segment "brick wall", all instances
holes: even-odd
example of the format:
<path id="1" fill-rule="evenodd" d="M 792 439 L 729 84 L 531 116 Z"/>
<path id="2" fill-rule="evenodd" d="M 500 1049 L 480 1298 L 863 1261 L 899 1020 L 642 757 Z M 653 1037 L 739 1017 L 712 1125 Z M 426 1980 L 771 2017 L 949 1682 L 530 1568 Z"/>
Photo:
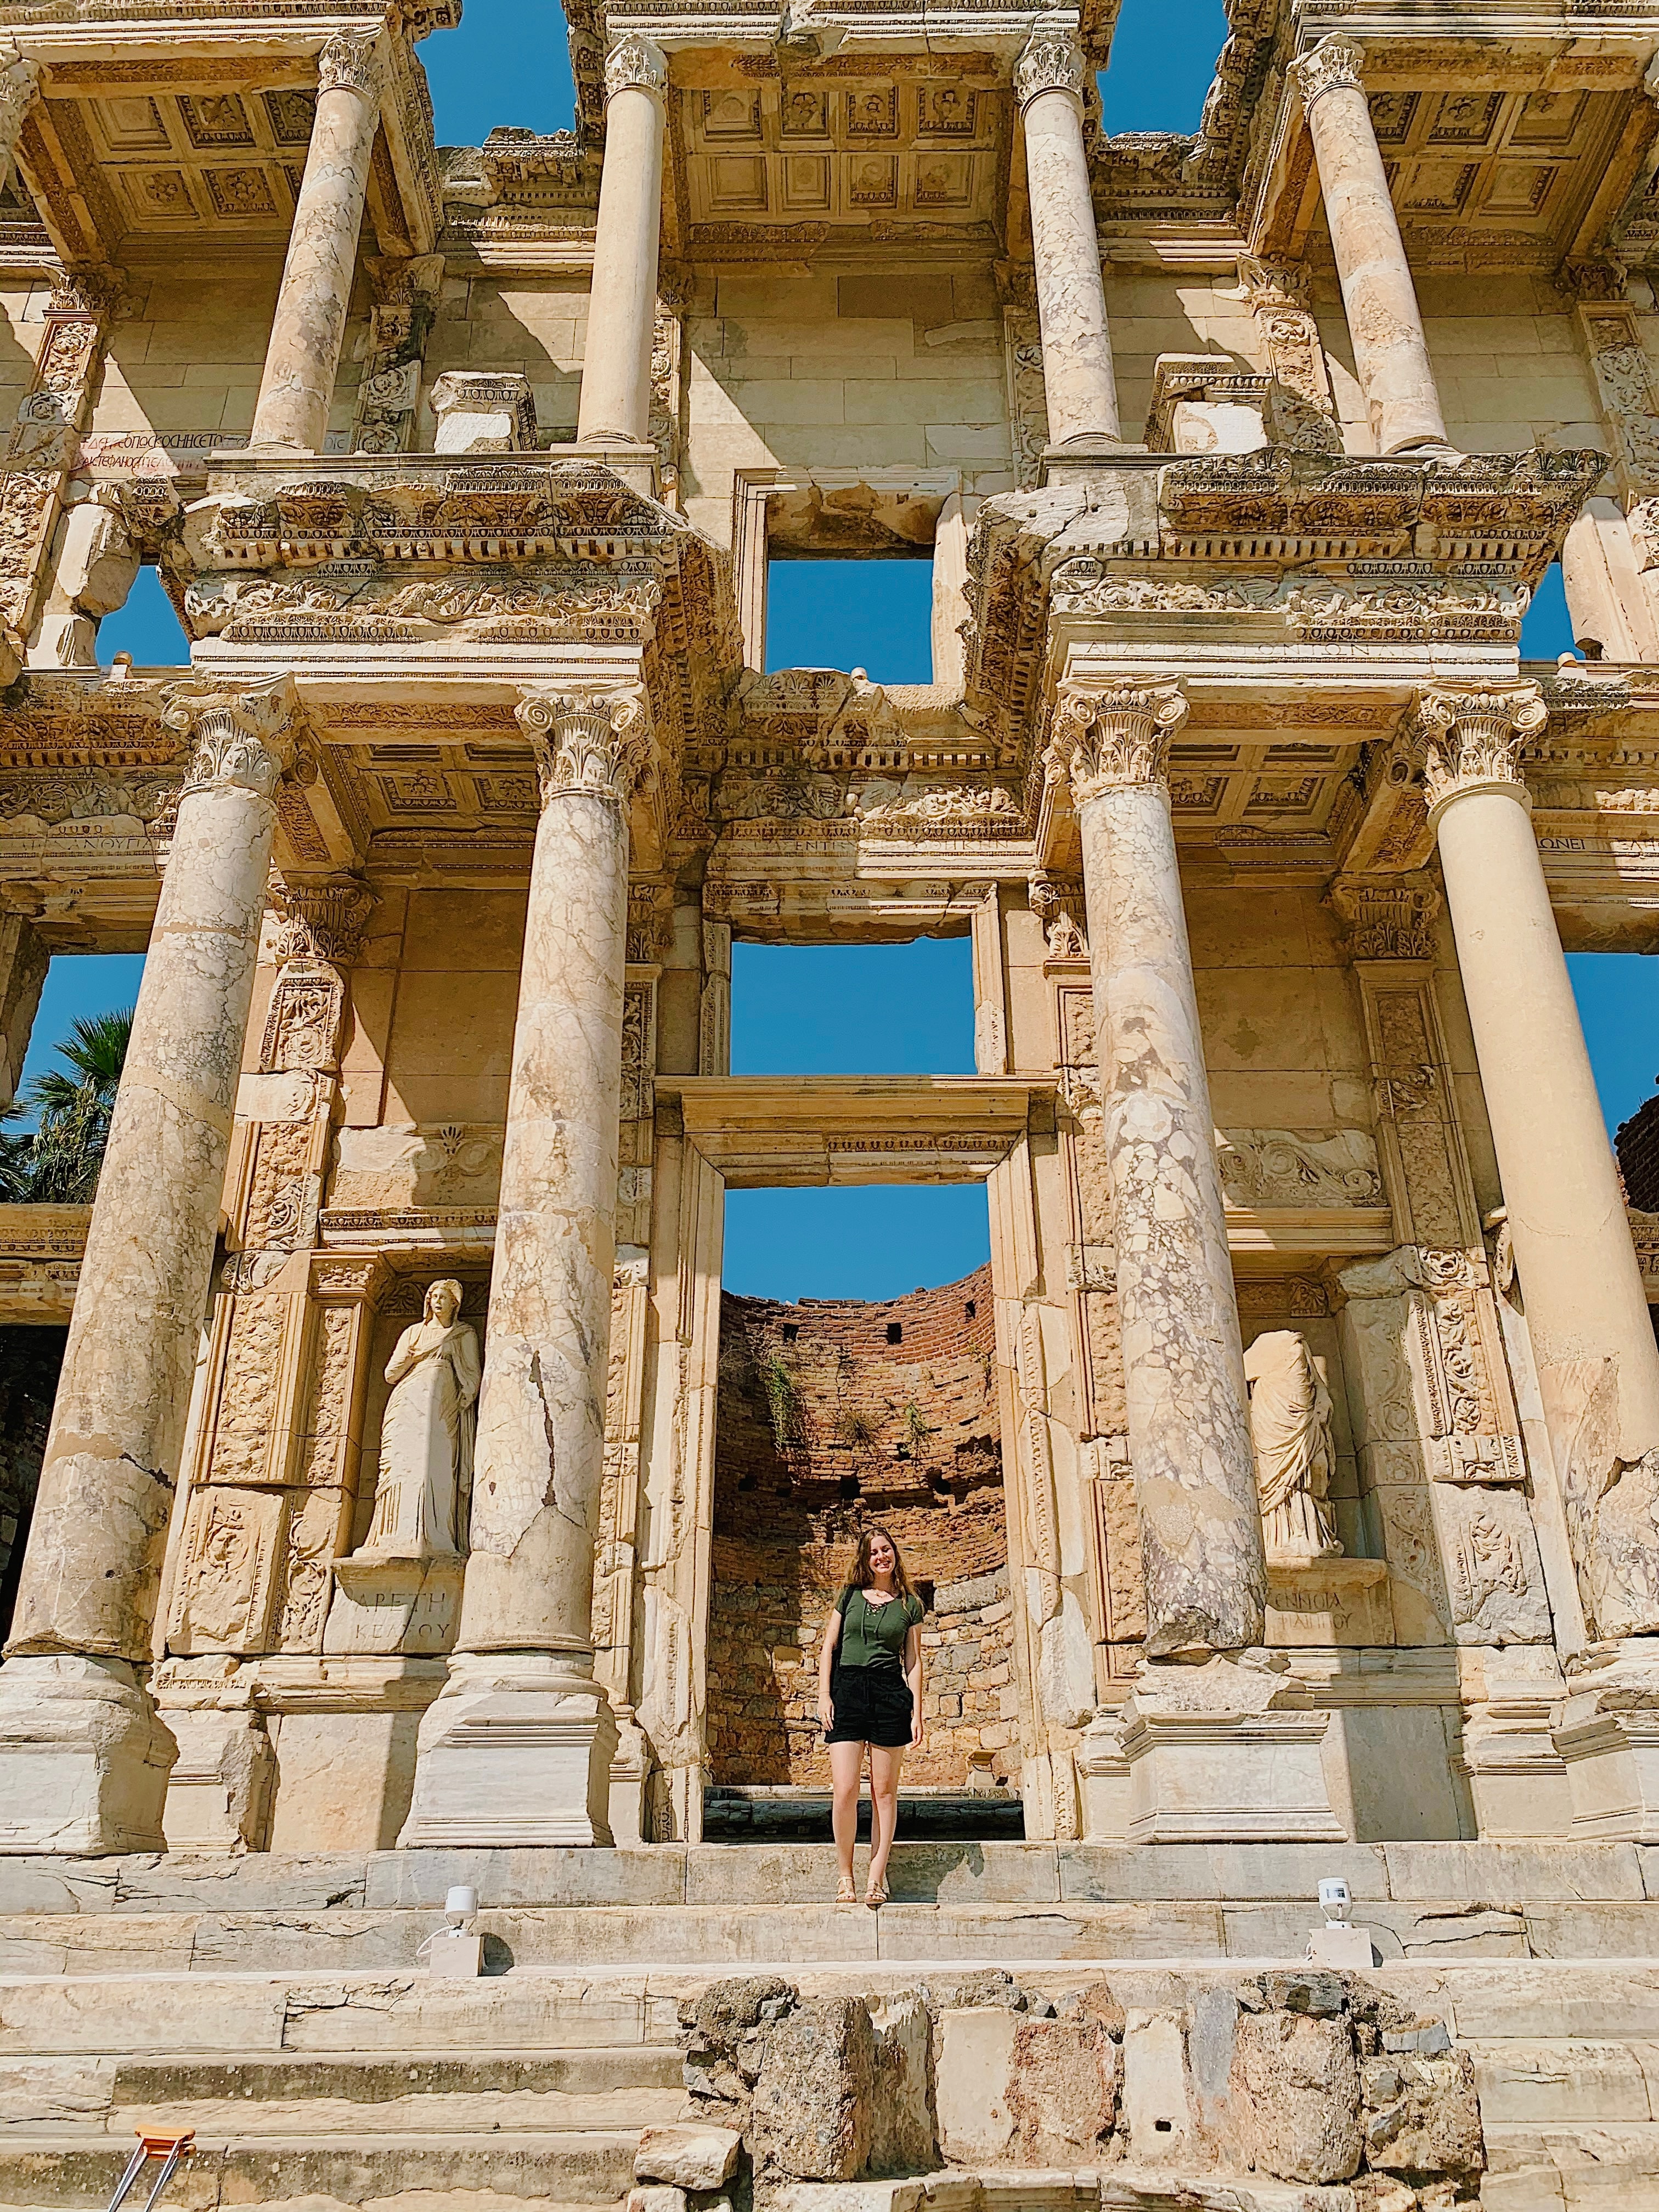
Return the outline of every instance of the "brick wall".
<path id="1" fill-rule="evenodd" d="M 1659 1212 L 1659 1095 L 1646 1100 L 1634 1116 L 1620 1126 L 1614 1137 L 1617 1157 L 1630 1205 L 1643 1212 Z"/>
<path id="2" fill-rule="evenodd" d="M 828 1784 L 828 1762 L 816 1719 L 816 1663 L 823 1628 L 866 1522 L 879 1519 L 899 1543 L 913 1582 L 930 1586 L 933 1603 L 923 1625 L 927 1742 L 905 1765 L 907 1784 L 962 1784 L 974 1752 L 988 1754 L 999 1776 L 1013 1771 L 1017 1732 L 989 1268 L 961 1282 L 890 1302 L 814 1301 L 790 1304 L 723 1295 L 708 1660 L 708 1722 L 714 1781 L 725 1784 Z"/>

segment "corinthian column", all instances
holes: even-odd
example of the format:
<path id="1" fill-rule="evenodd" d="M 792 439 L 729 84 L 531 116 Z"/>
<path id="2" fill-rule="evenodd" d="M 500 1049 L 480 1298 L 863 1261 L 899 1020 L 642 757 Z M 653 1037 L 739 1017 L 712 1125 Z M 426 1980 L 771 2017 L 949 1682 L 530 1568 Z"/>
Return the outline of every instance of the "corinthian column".
<path id="1" fill-rule="evenodd" d="M 591 1614 L 613 1275 L 628 892 L 628 799 L 648 751 L 647 709 L 637 693 L 578 696 L 531 693 L 517 711 L 536 753 L 541 794 L 518 1006 L 477 1440 L 469 1557 L 457 1650 L 447 1685 L 422 1722 L 415 1793 L 402 1844 L 608 1844 L 608 1777 L 617 1733 L 604 1691 L 594 1680 Z"/>
<path id="2" fill-rule="evenodd" d="M 1470 692 L 1425 694 L 1419 717 L 1431 807 L 1524 1307 L 1562 1486 L 1581 1592 L 1593 1636 L 1659 1635 L 1659 1575 L 1653 1508 L 1659 1481 L 1659 1358 L 1614 1163 L 1530 819 L 1530 799 L 1518 763 L 1524 744 L 1544 728 L 1547 714 L 1535 684 L 1520 684 Z"/>
<path id="3" fill-rule="evenodd" d="M 0 1691 L 0 1851 L 106 1852 L 161 1849 L 161 1804 L 175 1749 L 135 1670 L 148 1662 L 162 1555 L 175 1490 L 198 1336 L 206 1310 L 235 1092 L 276 817 L 275 789 L 295 755 L 295 695 L 289 678 L 247 694 L 178 689 L 165 719 L 194 740 L 96 1195 Z"/>
<path id="4" fill-rule="evenodd" d="M 1177 686 L 1171 683 L 1062 692 L 1054 749 L 1072 787 L 1080 823 L 1104 1133 L 1111 1178 L 1129 1445 L 1141 1520 L 1150 1656 L 1208 1655 L 1261 1644 L 1264 1632 L 1265 1566 L 1241 1340 L 1167 781 L 1168 748 L 1187 711 Z"/>
<path id="5" fill-rule="evenodd" d="M 579 407 L 578 441 L 645 444 L 648 429 L 651 356 L 656 302 L 667 64 L 661 50 L 647 38 L 627 36 L 611 49 L 605 64 L 606 131 Z"/>
<path id="6" fill-rule="evenodd" d="M 1352 40 L 1333 33 L 1291 68 L 1308 118 L 1359 382 L 1368 402 L 1381 453 L 1393 453 L 1423 446 L 1444 446 L 1447 440 L 1417 298 L 1371 120 L 1362 76 L 1364 48 Z"/>
<path id="7" fill-rule="evenodd" d="M 1014 85 L 1023 121 L 1049 437 L 1054 446 L 1085 435 L 1115 440 L 1121 431 L 1099 252 L 1083 131 L 1084 57 L 1065 33 L 1037 32 L 1028 43 L 1014 71 Z"/>
<path id="8" fill-rule="evenodd" d="M 314 118 L 250 438 L 250 447 L 316 453 L 323 448 L 348 313 L 374 142 L 379 121 L 382 60 L 375 34 L 339 33 L 328 40 L 319 57 L 319 88 Z"/>

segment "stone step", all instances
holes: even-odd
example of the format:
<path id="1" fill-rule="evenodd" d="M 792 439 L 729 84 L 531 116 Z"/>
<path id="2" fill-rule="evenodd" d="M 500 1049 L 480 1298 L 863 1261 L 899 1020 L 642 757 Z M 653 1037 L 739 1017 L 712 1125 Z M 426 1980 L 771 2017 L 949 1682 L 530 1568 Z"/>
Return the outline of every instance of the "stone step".
<path id="1" fill-rule="evenodd" d="M 1659 2119 L 1659 2042 L 1513 2038 L 1500 2041 L 1471 2040 L 1468 2046 L 1474 2059 L 1483 2118 L 1488 2124 L 1547 2127 L 1552 2124 L 1648 2124 Z"/>
<path id="2" fill-rule="evenodd" d="M 633 2128 L 562 2133 L 522 2131 L 318 2139 L 255 2131 L 198 2140 L 196 2154 L 179 2168 L 166 2194 L 166 2212 L 214 2212 L 221 2204 L 252 2205 L 320 2198 L 354 2206 L 419 2191 L 424 2209 L 442 2195 L 478 2193 L 547 2205 L 613 2205 L 630 2185 L 639 2130 Z M 0 2136 L 0 2204 L 64 2208 L 64 2212 L 104 2212 L 131 2150 L 131 2142 L 65 2130 L 54 2136 L 19 2142 Z"/>
<path id="3" fill-rule="evenodd" d="M 181 2051 L 204 2060 L 349 2056 L 362 2060 L 646 2047 L 670 2052 L 676 2043 L 678 2002 L 725 1974 L 658 1961 L 631 1971 L 590 1968 L 580 1976 L 521 1969 L 471 1982 L 434 1980 L 423 1972 L 99 1974 L 0 1978 L 0 2061 L 112 2056 L 170 2061 Z M 1496 2046 L 1522 2043 L 1659 2044 L 1659 1974 L 1650 1961 L 1564 1961 L 1438 1957 L 1378 1968 L 1373 1979 L 1415 2009 L 1443 2019 L 1459 2039 Z M 1030 1992 L 1057 2000 L 1106 1976 L 1120 2004 L 1154 2011 L 1183 2008 L 1204 1987 L 1235 1988 L 1243 1967 L 1237 1960 L 1173 1957 L 1164 1960 L 1016 1960 L 1004 1963 Z M 994 1962 L 921 1960 L 780 1966 L 805 1995 L 878 1996 L 926 1984 L 947 2004 L 976 1967 Z M 1285 1955 L 1253 1965 L 1297 1963 Z"/>
<path id="4" fill-rule="evenodd" d="M 0 1858 L 0 1917 L 364 1910 L 409 1907 L 441 1911 L 449 1886 L 471 1884 L 486 1908 L 606 1906 L 743 1907 L 817 1903 L 834 1896 L 834 1853 L 829 1844 L 662 1845 L 622 1850 L 565 1849 L 391 1851 L 321 1856 L 260 1852 L 232 1858 L 179 1854 L 93 1859 Z M 1199 1844 L 1131 1846 L 984 1842 L 898 1843 L 889 1869 L 893 1897 L 903 1903 L 1045 1905 L 1085 1903 L 1313 1904 L 1322 1878 L 1346 1879 L 1360 1918 L 1383 1903 L 1516 1911 L 1528 1908 L 1639 1904 L 1659 1894 L 1659 1845 L 1455 1843 L 1314 1845 Z"/>
<path id="5" fill-rule="evenodd" d="M 0 2132 L 9 2141 L 90 2126 L 129 2140 L 136 2129 L 167 2131 L 193 2126 L 204 2139 L 232 2138 L 251 2125 L 262 2136 L 362 2134 L 441 2135 L 489 2132 L 548 2133 L 623 2129 L 673 2121 L 686 2106 L 678 2052 L 670 2045 L 636 2045 L 575 2051 L 492 2051 L 455 2058 L 376 2057 L 132 2059 L 110 2056 L 0 2061 Z"/>
<path id="6" fill-rule="evenodd" d="M 1556 2128 L 1488 2124 L 1486 2129 L 1488 2166 L 1480 2192 L 1481 2212 L 1659 2212 L 1659 2124 L 1582 2124 Z"/>
<path id="7" fill-rule="evenodd" d="M 696 1907 L 617 1905 L 484 1908 L 485 1970 L 635 1968 L 653 1965 L 735 1972 L 759 1965 L 1101 1959 L 1300 1959 L 1319 1914 L 1304 1901 L 1164 1899 L 1040 1905 L 963 1900 L 932 1904 L 895 1900 L 880 1912 L 833 1904 L 833 1872 L 826 1895 L 815 1902 Z M 440 1921 L 434 1908 L 334 1909 L 28 1914 L 0 1918 L 0 1975 L 410 1971 Z M 1382 1961 L 1466 1957 L 1572 1960 L 1659 1954 L 1659 1901 L 1535 1902 L 1514 1909 L 1449 1897 L 1438 1901 L 1376 1901 L 1356 1908 Z"/>

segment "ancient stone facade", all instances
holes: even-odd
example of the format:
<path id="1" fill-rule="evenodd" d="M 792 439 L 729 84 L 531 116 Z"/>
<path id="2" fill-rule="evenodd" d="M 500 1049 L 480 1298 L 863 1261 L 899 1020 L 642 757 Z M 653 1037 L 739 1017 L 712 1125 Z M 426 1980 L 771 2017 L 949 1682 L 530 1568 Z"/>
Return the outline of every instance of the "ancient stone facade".
<path id="1" fill-rule="evenodd" d="M 1115 12 L 863 11 L 571 13 L 578 129 L 436 149 L 418 44 L 455 6 L 247 11 L 4 8 L 0 546 L 0 1026 L 13 1085 L 48 956 L 150 947 L 97 1206 L 0 1220 L 0 1319 L 70 1328 L 0 1693 L 0 1850 L 14 1853 L 696 1844 L 708 1785 L 814 1781 L 810 1642 L 859 1516 L 890 1511 L 932 1585 L 933 1746 L 913 1779 L 1017 1789 L 1033 1841 L 1659 1840 L 1659 1222 L 1626 1206 L 1567 982 L 1563 949 L 1651 949 L 1659 850 L 1657 15 L 1629 7 L 1455 11 L 1237 6 L 1198 133 L 1103 135 L 1094 93 Z M 848 1349 L 855 1384 L 827 1381 L 866 1316 L 722 1299 L 726 1188 L 919 1181 L 985 1186 L 989 1271 L 890 1313 L 942 1344 Z M 761 1079 L 728 1072 L 733 941 L 893 943 L 925 933 L 972 940 L 974 1074 Z M 860 668 L 765 671 L 769 558 L 932 556 L 934 682 L 884 687 Z M 188 666 L 100 665 L 97 629 L 153 563 L 190 636 Z M 1521 618 L 1559 560 L 1579 653 L 1523 660 Z"/>

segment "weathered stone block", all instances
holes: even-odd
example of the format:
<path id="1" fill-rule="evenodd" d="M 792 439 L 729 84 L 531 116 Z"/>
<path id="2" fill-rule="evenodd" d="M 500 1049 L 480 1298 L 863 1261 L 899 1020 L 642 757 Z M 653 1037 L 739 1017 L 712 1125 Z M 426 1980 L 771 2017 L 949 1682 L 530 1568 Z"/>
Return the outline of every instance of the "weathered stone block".
<path id="1" fill-rule="evenodd" d="M 1347 2018 L 1319 2017 L 1308 2011 L 1274 2011 L 1240 2017 L 1236 2033 L 1230 2100 L 1239 2142 L 1255 2166 L 1285 2180 L 1324 2185 L 1348 2179 L 1359 2169 L 1363 2147 L 1359 2115 L 1359 2080 Z"/>
<path id="2" fill-rule="evenodd" d="M 740 2135 L 734 2130 L 715 2126 L 684 2125 L 648 2128 L 641 2135 L 635 2164 L 635 2175 L 639 2182 L 667 2184 L 685 2191 L 705 2191 L 720 2189 L 735 2173 L 743 2144 Z"/>
<path id="3" fill-rule="evenodd" d="M 801 2180 L 849 2181 L 864 2171 L 872 2148 L 871 2115 L 876 2075 L 876 2038 L 868 2009 L 860 1999 L 834 1998 L 803 2002 L 769 2028 L 753 2094 L 750 2140 L 757 2166 Z"/>
<path id="4" fill-rule="evenodd" d="M 1055 2167 L 1091 2164 L 1103 2155 L 1115 2122 L 1121 2056 L 1104 2022 L 1097 2018 L 1079 2017 L 1051 2020 L 1017 2019 L 1007 2100 L 1015 2124 L 1018 2154 L 1022 2163 Z"/>
<path id="5" fill-rule="evenodd" d="M 1467 2051 L 1455 2051 L 1442 2057 L 1387 2057 L 1367 2063 L 1363 2070 L 1364 2154 L 1370 2166 L 1380 2172 L 1466 2178 L 1483 2171 L 1486 2162 L 1481 2119 L 1472 2058 Z"/>
<path id="6" fill-rule="evenodd" d="M 872 2105 L 868 2171 L 876 2175 L 912 2174 L 930 2171 L 937 2162 L 933 2089 L 932 2030 L 927 2007 L 918 1995 L 905 1993 L 890 1999 L 875 2016 L 876 2077 Z"/>

